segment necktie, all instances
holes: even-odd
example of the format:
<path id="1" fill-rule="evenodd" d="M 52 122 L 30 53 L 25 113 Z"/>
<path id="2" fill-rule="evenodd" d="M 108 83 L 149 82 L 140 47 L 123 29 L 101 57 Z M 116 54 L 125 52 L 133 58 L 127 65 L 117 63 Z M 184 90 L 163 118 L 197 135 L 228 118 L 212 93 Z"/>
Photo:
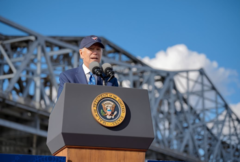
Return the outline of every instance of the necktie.
<path id="1" fill-rule="evenodd" d="M 90 76 L 88 84 L 91 85 L 96 85 L 96 83 L 94 75 L 90 72 Z"/>

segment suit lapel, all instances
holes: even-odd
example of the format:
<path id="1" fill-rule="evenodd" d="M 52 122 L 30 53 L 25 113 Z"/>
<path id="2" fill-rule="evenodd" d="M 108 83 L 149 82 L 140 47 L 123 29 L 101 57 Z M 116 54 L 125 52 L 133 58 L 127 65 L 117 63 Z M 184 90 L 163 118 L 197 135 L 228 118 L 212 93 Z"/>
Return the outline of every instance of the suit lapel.
<path id="1" fill-rule="evenodd" d="M 80 65 L 77 70 L 77 74 L 76 72 L 75 77 L 77 78 L 78 82 L 84 84 L 88 84 L 87 81 L 86 76 L 83 70 L 82 65 Z"/>
<path id="2" fill-rule="evenodd" d="M 102 78 L 98 76 L 97 77 L 97 85 L 103 85 L 102 82 Z"/>

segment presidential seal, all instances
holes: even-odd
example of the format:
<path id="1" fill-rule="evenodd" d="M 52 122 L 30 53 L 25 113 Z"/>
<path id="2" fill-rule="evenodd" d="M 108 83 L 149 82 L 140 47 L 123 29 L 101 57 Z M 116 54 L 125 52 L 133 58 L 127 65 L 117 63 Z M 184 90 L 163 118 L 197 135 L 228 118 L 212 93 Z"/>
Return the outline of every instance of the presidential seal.
<path id="1" fill-rule="evenodd" d="M 91 110 L 92 110 L 92 114 L 96 121 L 104 126 L 109 127 L 114 127 L 122 123 L 125 118 L 126 114 L 126 110 L 124 102 L 121 99 L 121 98 L 116 95 L 115 94 L 106 92 L 99 95 L 93 100 Z"/>

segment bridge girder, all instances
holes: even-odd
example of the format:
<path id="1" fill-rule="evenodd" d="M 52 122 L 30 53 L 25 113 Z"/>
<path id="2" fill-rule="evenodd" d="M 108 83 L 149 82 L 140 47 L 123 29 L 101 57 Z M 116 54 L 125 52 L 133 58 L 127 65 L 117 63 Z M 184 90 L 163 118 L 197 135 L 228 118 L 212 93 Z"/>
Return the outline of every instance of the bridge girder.
<path id="1" fill-rule="evenodd" d="M 155 69 L 148 66 L 140 60 L 108 40 L 102 37 L 103 43 L 106 47 L 103 52 L 102 63 L 107 62 L 112 64 L 119 82 L 122 87 L 136 88 L 148 90 L 154 128 L 155 138 L 147 154 L 147 158 L 153 158 L 158 159 L 163 158 L 171 160 L 200 161 L 240 161 L 240 135 L 240 120 L 232 110 L 206 74 L 203 69 L 178 71 L 170 71 Z M 28 34 L 25 36 L 12 36 L 0 35 L 0 113 L 0 129 L 4 130 L 0 134 L 2 141 L 8 141 L 12 139 L 6 138 L 15 130 L 25 132 L 26 136 L 31 134 L 32 142 L 32 153 L 46 154 L 47 151 L 37 152 L 37 149 L 46 149 L 43 143 L 47 133 L 47 123 L 49 115 L 55 103 L 58 84 L 58 77 L 61 72 L 68 69 L 77 67 L 81 62 L 78 52 L 80 42 L 83 37 L 61 37 L 57 36 L 47 37 L 30 30 L 4 18 L 0 17 L 1 22 Z M 37 142 L 37 137 L 42 140 Z"/>

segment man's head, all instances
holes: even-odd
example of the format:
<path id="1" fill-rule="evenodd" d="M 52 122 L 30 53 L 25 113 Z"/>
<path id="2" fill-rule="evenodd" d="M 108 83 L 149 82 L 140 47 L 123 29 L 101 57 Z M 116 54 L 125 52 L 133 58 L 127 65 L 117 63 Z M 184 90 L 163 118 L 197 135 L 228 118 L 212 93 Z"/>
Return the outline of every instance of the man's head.
<path id="1" fill-rule="evenodd" d="M 94 61 L 98 62 L 100 63 L 102 55 L 102 53 L 104 46 L 101 41 L 101 39 L 93 35 L 83 38 L 80 44 L 80 51 L 79 49 L 80 56 L 83 60 L 84 65 L 88 67 L 89 69 L 89 64 Z"/>

